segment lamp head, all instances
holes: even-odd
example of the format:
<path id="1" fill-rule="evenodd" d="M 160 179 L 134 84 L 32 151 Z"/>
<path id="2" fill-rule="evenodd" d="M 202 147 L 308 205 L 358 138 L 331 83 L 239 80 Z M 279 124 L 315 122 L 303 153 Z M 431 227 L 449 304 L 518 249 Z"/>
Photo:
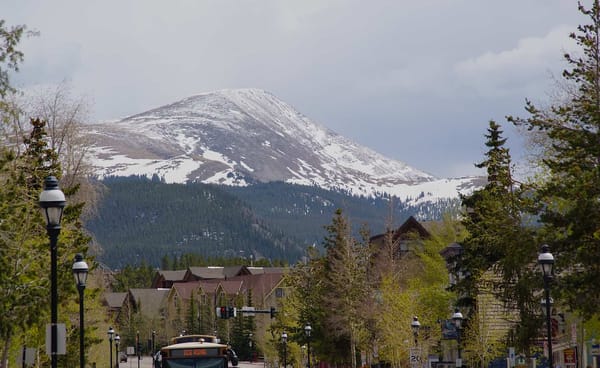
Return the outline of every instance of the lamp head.
<path id="1" fill-rule="evenodd" d="M 304 326 L 304 331 L 306 336 L 309 337 L 311 336 L 312 328 L 310 324 L 311 323 L 307 323 L 305 327 Z"/>
<path id="2" fill-rule="evenodd" d="M 48 176 L 44 182 L 44 189 L 41 193 L 39 199 L 39 206 L 43 209 L 47 224 L 48 229 L 60 229 L 60 224 L 62 217 L 63 210 L 66 204 L 64 193 L 59 188 L 57 179 L 53 176 Z"/>
<path id="3" fill-rule="evenodd" d="M 452 320 L 457 329 L 460 329 L 462 325 L 463 319 L 464 319 L 462 313 L 458 310 L 460 309 L 456 308 L 454 313 L 452 316 Z"/>
<path id="4" fill-rule="evenodd" d="M 115 330 L 111 327 L 109 327 L 109 329 L 107 333 L 108 335 L 109 341 L 112 341 L 113 339 L 114 333 L 115 335 Z"/>
<path id="5" fill-rule="evenodd" d="M 545 278 L 553 276 L 554 257 L 549 251 L 549 246 L 545 244 L 541 246 L 541 252 L 538 256 L 538 263 L 541 267 Z"/>
<path id="6" fill-rule="evenodd" d="M 417 316 L 414 316 L 412 321 L 411 324 L 411 328 L 413 332 L 413 334 L 417 334 L 419 330 L 421 325 L 419 321 Z"/>
<path id="7" fill-rule="evenodd" d="M 281 335 L 282 342 L 285 344 L 287 343 L 287 340 L 288 336 L 286 332 L 284 330 Z"/>
<path id="8" fill-rule="evenodd" d="M 75 261 L 72 267 L 72 269 L 75 279 L 77 287 L 81 288 L 85 288 L 88 273 L 89 269 L 87 264 L 84 260 L 82 254 L 77 254 L 75 257 Z"/>

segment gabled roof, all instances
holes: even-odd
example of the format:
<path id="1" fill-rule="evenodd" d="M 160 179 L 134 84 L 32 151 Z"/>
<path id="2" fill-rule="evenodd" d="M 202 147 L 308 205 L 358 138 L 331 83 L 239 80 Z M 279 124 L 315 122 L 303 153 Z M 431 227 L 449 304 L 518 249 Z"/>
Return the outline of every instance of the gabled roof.
<path id="1" fill-rule="evenodd" d="M 159 269 L 158 273 L 167 281 L 171 281 L 175 282 L 183 280 L 187 270 L 172 270 L 160 271 Z"/>
<path id="2" fill-rule="evenodd" d="M 175 290 L 181 299 L 182 298 L 183 300 L 187 300 L 191 299 L 191 297 L 192 291 L 196 291 L 197 289 L 201 288 L 201 283 L 200 281 L 197 281 L 193 282 L 179 282 L 173 283 L 172 288 L 172 290 Z"/>
<path id="3" fill-rule="evenodd" d="M 129 295 L 136 308 L 138 308 L 143 316 L 155 317 L 159 315 L 160 309 L 168 295 L 170 289 L 129 289 Z"/>
<path id="4" fill-rule="evenodd" d="M 207 294 L 215 294 L 221 280 L 203 280 L 199 281 L 200 288 Z"/>
<path id="5" fill-rule="evenodd" d="M 111 292 L 104 294 L 104 298 L 108 307 L 111 309 L 118 309 L 122 307 L 127 297 L 128 293 L 126 292 Z"/>
<path id="6" fill-rule="evenodd" d="M 463 248 L 460 244 L 456 243 L 451 243 L 446 247 L 439 252 L 442 257 L 447 261 L 451 258 L 456 256 L 462 253 L 463 249 Z"/>
<path id="7" fill-rule="evenodd" d="M 215 267 L 209 266 L 211 267 L 189 267 L 185 277 L 185 281 L 189 281 L 207 279 L 224 279 L 225 277 L 224 271 L 225 273 L 224 267 Z"/>
<path id="8" fill-rule="evenodd" d="M 281 282 L 284 276 L 283 272 L 276 273 L 272 272 L 270 273 L 266 273 L 255 275 L 244 275 L 233 278 L 233 280 L 239 280 L 243 282 L 241 292 L 246 293 L 251 290 L 254 297 L 263 299 L 269 295 Z"/>
<path id="9" fill-rule="evenodd" d="M 431 236 L 424 226 L 411 215 L 404 223 L 393 232 L 393 241 L 395 241 L 399 238 L 412 233 L 416 233 L 422 238 L 428 238 Z M 382 233 L 371 237 L 369 242 L 374 243 L 383 242 L 386 233 Z"/>
<path id="10" fill-rule="evenodd" d="M 243 284 L 243 280 L 222 280 L 219 284 L 220 287 L 226 295 L 237 295 L 241 292 Z"/>
<path id="11" fill-rule="evenodd" d="M 165 287 L 169 287 L 174 282 L 183 281 L 186 274 L 187 270 L 166 270 L 164 271 L 158 270 L 154 277 L 152 284 L 153 288 Z"/>

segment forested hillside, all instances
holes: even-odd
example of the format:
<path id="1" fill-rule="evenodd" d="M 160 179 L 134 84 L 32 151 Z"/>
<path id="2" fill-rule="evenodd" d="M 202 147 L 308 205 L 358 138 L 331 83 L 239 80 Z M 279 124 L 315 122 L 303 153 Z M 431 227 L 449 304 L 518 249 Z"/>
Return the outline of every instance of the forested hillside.
<path id="1" fill-rule="evenodd" d="M 151 180 L 139 177 L 104 179 L 105 192 L 96 216 L 86 223 L 86 228 L 92 233 L 102 249 L 98 259 L 111 267 L 119 268 L 129 264 L 138 264 L 142 259 L 152 266 L 159 266 L 162 256 L 177 257 L 187 253 L 194 253 L 209 257 L 247 257 L 251 255 L 256 259 L 286 260 L 292 263 L 300 259 L 306 247 L 313 244 L 320 245 L 325 233 L 324 226 L 330 223 L 336 209 L 341 208 L 351 221 L 356 232 L 362 223 L 374 234 L 382 232 L 391 219 L 393 226 L 397 226 L 410 215 L 416 215 L 423 219 L 438 219 L 444 211 L 456 209 L 457 201 L 407 208 L 397 199 L 352 197 L 339 192 L 327 191 L 319 188 L 279 183 L 260 184 L 247 187 L 230 187 L 200 184 L 166 184 L 156 177 Z M 423 217 L 426 212 L 433 215 Z"/>

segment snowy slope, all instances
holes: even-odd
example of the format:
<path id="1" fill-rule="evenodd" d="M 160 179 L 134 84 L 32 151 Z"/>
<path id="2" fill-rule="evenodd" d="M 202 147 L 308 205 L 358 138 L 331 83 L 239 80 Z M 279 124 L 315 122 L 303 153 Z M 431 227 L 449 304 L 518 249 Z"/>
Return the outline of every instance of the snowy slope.
<path id="1" fill-rule="evenodd" d="M 293 183 L 318 186 L 329 189 L 342 189 L 357 195 L 391 194 L 414 201 L 431 201 L 440 198 L 454 198 L 461 192 L 470 192 L 481 178 L 439 179 L 396 160 L 389 159 L 368 148 L 357 144 L 308 119 L 292 107 L 266 91 L 255 89 L 235 89 L 201 94 L 118 121 L 92 125 L 88 131 L 94 143 L 92 147 L 93 161 L 98 176 L 159 175 L 169 182 L 197 181 L 231 185 L 247 185 L 257 182 L 282 181 Z"/>

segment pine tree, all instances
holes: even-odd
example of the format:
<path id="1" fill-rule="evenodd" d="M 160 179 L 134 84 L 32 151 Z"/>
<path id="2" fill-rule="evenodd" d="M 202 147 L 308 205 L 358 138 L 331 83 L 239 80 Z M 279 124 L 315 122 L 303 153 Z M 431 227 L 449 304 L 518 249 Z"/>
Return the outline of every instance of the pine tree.
<path id="1" fill-rule="evenodd" d="M 530 100 L 526 102 L 526 110 L 529 114 L 528 118 L 508 118 L 515 124 L 546 135 L 552 145 L 543 148 L 542 172 L 547 173 L 536 193 L 536 199 L 540 204 L 539 215 L 544 227 L 539 243 L 546 242 L 555 256 L 557 277 L 553 290 L 571 309 L 581 312 L 585 317 L 598 316 L 600 301 L 600 289 L 597 285 L 600 278 L 600 191 L 600 5 L 598 0 L 594 0 L 591 9 L 586 9 L 580 2 L 579 11 L 590 20 L 589 24 L 581 25 L 569 36 L 576 41 L 582 52 L 581 56 L 563 55 L 568 65 L 562 76 L 569 89 L 566 100 L 551 106 L 549 110 L 538 109 Z"/>
<path id="2" fill-rule="evenodd" d="M 26 149 L 19 156 L 13 151 L 5 150 L 0 166 L 0 178 L 4 184 L 0 186 L 0 216 L 3 220 L 0 225 L 0 264 L 5 271 L 0 277 L 0 288 L 3 292 L 0 316 L 0 334 L 4 341 L 3 354 L 5 360 L 10 345 L 11 338 L 17 333 L 24 333 L 33 346 L 44 343 L 39 324 L 43 325 L 48 313 L 49 281 L 39 275 L 49 275 L 47 239 L 44 222 L 38 208 L 38 200 L 44 178 L 50 175 L 60 176 L 61 168 L 55 151 L 47 147 L 44 121 L 31 119 L 32 129 L 30 135 L 24 139 Z M 86 252 L 89 239 L 84 233 L 79 219 L 83 203 L 69 203 L 64 211 L 58 251 L 58 291 L 60 298 L 59 310 L 69 310 L 69 305 L 76 302 L 76 291 L 71 272 L 74 254 Z M 72 351 L 58 360 L 65 362 L 78 362 L 78 352 Z M 78 189 L 67 187 L 63 189 L 68 199 Z M 59 314 L 59 320 L 70 320 L 68 316 Z M 74 339 L 77 330 L 67 328 Z M 88 262 L 93 265 L 88 257 Z"/>
<path id="3" fill-rule="evenodd" d="M 364 314 L 367 309 L 365 305 L 371 297 L 367 271 L 369 256 L 368 236 L 363 230 L 363 241 L 354 240 L 348 219 L 344 216 L 341 210 L 337 210 L 331 224 L 326 227 L 328 233 L 324 241 L 324 246 L 327 252 L 325 259 L 324 286 L 321 303 L 327 311 L 324 321 L 331 343 L 337 345 L 337 349 L 331 350 L 339 355 L 330 357 L 335 361 L 346 362 L 350 358 L 352 366 L 356 366 L 356 351 L 361 342 L 361 337 L 365 331 L 365 321 Z"/>
<path id="4" fill-rule="evenodd" d="M 485 187 L 462 199 L 467 211 L 462 222 L 468 232 L 468 236 L 463 242 L 463 252 L 456 264 L 460 268 L 454 273 L 468 276 L 461 279 L 457 286 L 460 298 L 459 304 L 470 307 L 470 312 L 474 313 L 478 307 L 476 300 L 480 294 L 487 291 L 482 289 L 482 284 L 489 284 L 483 280 L 483 275 L 490 272 L 496 276 L 490 279 L 493 284 L 492 289 L 496 297 L 504 303 L 505 307 L 517 312 L 519 323 L 515 324 L 517 340 L 512 343 L 519 348 L 525 350 L 531 347 L 539 325 L 539 320 L 536 316 L 536 307 L 531 290 L 537 284 L 530 265 L 535 254 L 534 230 L 527 225 L 525 213 L 529 210 L 530 201 L 526 195 L 525 187 L 516 183 L 511 174 L 511 157 L 508 149 L 504 146 L 506 142 L 497 123 L 490 120 L 485 144 L 489 149 L 486 153 L 486 159 L 475 166 L 487 169 L 488 182 Z"/>

